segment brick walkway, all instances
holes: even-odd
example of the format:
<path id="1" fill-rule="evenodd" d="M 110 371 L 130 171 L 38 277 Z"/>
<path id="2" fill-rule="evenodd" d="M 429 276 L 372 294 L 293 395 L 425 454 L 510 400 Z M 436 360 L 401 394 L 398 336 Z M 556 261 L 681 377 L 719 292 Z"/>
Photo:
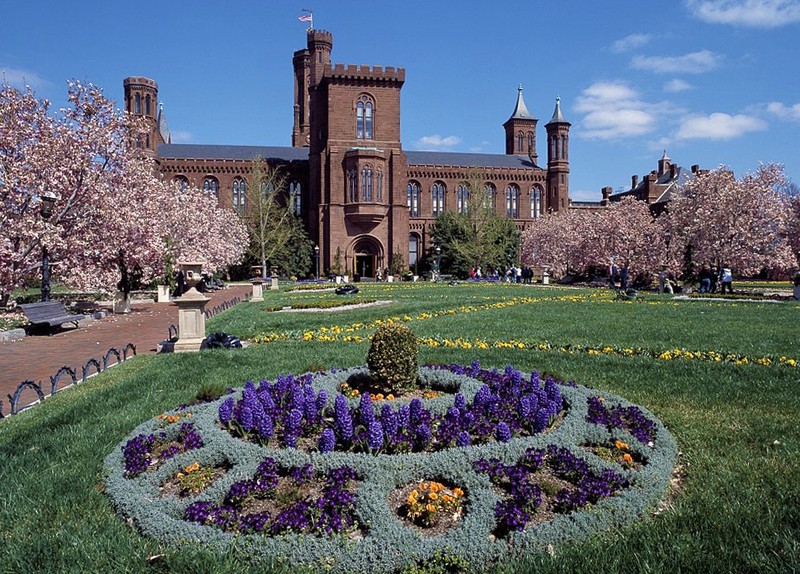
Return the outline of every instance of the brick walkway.
<path id="1" fill-rule="evenodd" d="M 92 357 L 102 364 L 104 357 L 110 348 L 115 348 L 121 353 L 128 343 L 135 345 L 137 354 L 155 353 L 160 342 L 168 338 L 168 331 L 170 324 L 178 325 L 178 307 L 172 304 L 141 303 L 133 305 L 130 314 L 110 314 L 103 319 L 83 321 L 78 329 L 67 327 L 62 331 L 50 336 L 45 335 L 27 336 L 20 340 L 0 343 L 0 399 L 2 403 L 2 413 L 7 416 L 11 410 L 9 397 L 22 381 L 30 379 L 41 385 L 44 393 L 48 394 L 50 390 L 50 377 L 64 366 L 74 369 L 79 380 L 82 375 L 82 368 Z M 211 299 L 205 309 L 210 309 L 236 297 L 242 299 L 253 291 L 251 285 L 232 285 L 224 289 L 207 293 Z M 19 408 L 36 401 L 38 397 L 34 390 L 27 389 L 22 392 Z M 69 377 L 64 376 L 59 388 L 67 384 Z"/>

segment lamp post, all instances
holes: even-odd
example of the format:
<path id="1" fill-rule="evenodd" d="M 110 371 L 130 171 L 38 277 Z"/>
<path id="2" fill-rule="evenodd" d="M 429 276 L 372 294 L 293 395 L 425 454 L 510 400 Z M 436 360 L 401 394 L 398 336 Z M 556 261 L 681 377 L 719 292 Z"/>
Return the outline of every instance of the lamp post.
<path id="1" fill-rule="evenodd" d="M 41 263 L 42 275 L 41 294 L 42 302 L 48 302 L 50 299 L 50 268 L 49 253 L 46 246 L 42 245 L 42 265 Z M 43 219 L 47 220 L 51 217 L 57 196 L 55 193 L 46 190 L 41 196 L 40 214 Z"/>
<path id="2" fill-rule="evenodd" d="M 435 249 L 436 259 L 436 273 L 437 279 L 440 272 L 441 250 L 441 248 L 439 245 L 436 245 Z"/>
<path id="3" fill-rule="evenodd" d="M 319 257 L 320 249 L 318 245 L 315 245 L 314 249 L 315 259 L 315 274 L 317 281 L 320 277 L 319 272 Z"/>

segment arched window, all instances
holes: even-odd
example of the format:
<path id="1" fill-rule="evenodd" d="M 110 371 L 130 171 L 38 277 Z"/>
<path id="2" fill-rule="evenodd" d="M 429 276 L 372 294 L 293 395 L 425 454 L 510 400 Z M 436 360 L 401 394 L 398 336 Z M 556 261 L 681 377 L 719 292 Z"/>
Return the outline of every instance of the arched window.
<path id="1" fill-rule="evenodd" d="M 234 179 L 232 186 L 232 201 L 233 209 L 240 212 L 244 211 L 245 203 L 246 185 L 243 179 L 238 177 Z"/>
<path id="2" fill-rule="evenodd" d="M 358 139 L 373 139 L 373 113 L 374 105 L 369 96 L 363 94 L 359 99 L 356 105 L 356 130 Z"/>
<path id="3" fill-rule="evenodd" d="M 530 191 L 530 218 L 537 218 L 541 216 L 542 210 L 542 189 L 536 186 L 533 186 Z"/>
<path id="4" fill-rule="evenodd" d="M 530 132 L 528 133 L 527 142 L 528 148 L 527 150 L 530 155 L 533 152 L 534 148 L 534 134 Z"/>
<path id="5" fill-rule="evenodd" d="M 186 190 L 188 186 L 188 180 L 184 175 L 179 175 L 174 177 L 173 181 L 179 185 L 180 189 L 181 192 L 186 191 Z"/>
<path id="6" fill-rule="evenodd" d="M 209 192 L 217 195 L 219 190 L 219 183 L 217 179 L 213 176 L 209 176 L 204 179 L 203 188 L 204 192 Z"/>
<path id="7" fill-rule="evenodd" d="M 348 179 L 349 201 L 352 202 L 358 202 L 358 190 L 357 171 L 353 169 L 348 172 Z"/>
<path id="8" fill-rule="evenodd" d="M 383 173 L 381 169 L 378 169 L 377 176 L 376 201 L 381 202 L 383 201 L 382 195 L 383 185 Z"/>
<path id="9" fill-rule="evenodd" d="M 361 173 L 361 201 L 368 202 L 373 202 L 373 175 L 371 166 L 363 166 Z"/>
<path id="10" fill-rule="evenodd" d="M 470 196 L 469 189 L 463 184 L 459 184 L 457 188 L 457 213 L 469 213 L 469 202 Z"/>
<path id="11" fill-rule="evenodd" d="M 560 148 L 561 150 L 561 159 L 567 159 L 567 141 L 566 136 L 562 135 L 561 138 Z"/>
<path id="12" fill-rule="evenodd" d="M 506 188 L 506 214 L 508 218 L 514 219 L 518 218 L 518 209 L 519 189 L 516 185 L 512 184 Z"/>
<path id="13" fill-rule="evenodd" d="M 151 97 L 152 96 L 148 95 L 145 98 L 145 114 L 149 116 L 151 115 Z"/>
<path id="14" fill-rule="evenodd" d="M 302 195 L 301 184 L 295 181 L 291 183 L 289 187 L 290 207 L 290 211 L 296 216 L 301 216 L 302 212 Z"/>
<path id="15" fill-rule="evenodd" d="M 523 150 L 523 134 L 522 132 L 518 132 L 517 137 L 517 143 L 516 148 L 519 152 Z"/>
<path id="16" fill-rule="evenodd" d="M 135 114 L 141 114 L 141 95 L 138 93 L 136 93 L 134 98 L 135 104 L 134 108 Z"/>
<path id="17" fill-rule="evenodd" d="M 411 181 L 407 186 L 407 205 L 411 217 L 419 217 L 419 195 L 420 187 L 418 183 Z"/>
<path id="18" fill-rule="evenodd" d="M 409 267 L 413 268 L 417 263 L 418 259 L 419 245 L 419 238 L 415 235 L 409 235 L 409 256 L 408 261 Z"/>
<path id="19" fill-rule="evenodd" d="M 494 205 L 495 189 L 493 185 L 490 183 L 484 186 L 483 191 L 482 203 L 482 207 L 487 210 L 494 211 Z"/>
<path id="20" fill-rule="evenodd" d="M 432 199 L 432 214 L 435 216 L 441 215 L 444 211 L 445 191 L 444 183 L 438 182 L 433 184 L 431 191 Z"/>

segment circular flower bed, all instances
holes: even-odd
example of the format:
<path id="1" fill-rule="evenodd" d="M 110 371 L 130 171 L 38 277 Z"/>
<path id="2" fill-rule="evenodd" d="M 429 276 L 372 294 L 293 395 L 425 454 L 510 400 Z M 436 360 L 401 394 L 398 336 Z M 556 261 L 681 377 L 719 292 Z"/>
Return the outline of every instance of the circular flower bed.
<path id="1" fill-rule="evenodd" d="M 276 381 L 247 382 L 244 388 L 214 402 L 173 411 L 140 425 L 105 461 L 107 491 L 120 513 L 134 520 L 143 533 L 170 544 L 203 544 L 222 553 L 235 546 L 265 560 L 343 572 L 392 571 L 408 564 L 447 558 L 476 569 L 638 519 L 654 508 L 666 492 L 676 456 L 676 442 L 655 416 L 624 399 L 534 373 L 524 374 L 512 368 L 486 370 L 475 363 L 469 366 L 420 367 L 420 381 L 438 397 L 373 401 L 368 392 L 352 397 L 338 393 L 343 384 L 364 376 L 365 368 L 278 377 Z"/>

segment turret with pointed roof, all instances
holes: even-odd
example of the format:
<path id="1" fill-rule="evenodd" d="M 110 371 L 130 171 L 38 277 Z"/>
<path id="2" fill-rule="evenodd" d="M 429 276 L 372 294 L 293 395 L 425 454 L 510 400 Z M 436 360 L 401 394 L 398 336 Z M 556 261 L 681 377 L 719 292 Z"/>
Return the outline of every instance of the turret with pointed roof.
<path id="1" fill-rule="evenodd" d="M 503 125 L 506 136 L 506 154 L 517 155 L 526 155 L 530 158 L 532 163 L 536 165 L 538 157 L 536 150 L 536 129 L 538 121 L 528 110 L 523 99 L 523 89 L 521 84 L 518 88 L 518 95 L 514 111 L 511 116 Z"/>
<path id="2" fill-rule="evenodd" d="M 548 204 L 554 211 L 565 210 L 569 207 L 569 198 L 568 194 L 569 184 L 569 131 L 571 124 L 565 120 L 560 107 L 560 97 L 556 97 L 556 103 L 552 119 L 545 125 L 548 139 Z"/>

